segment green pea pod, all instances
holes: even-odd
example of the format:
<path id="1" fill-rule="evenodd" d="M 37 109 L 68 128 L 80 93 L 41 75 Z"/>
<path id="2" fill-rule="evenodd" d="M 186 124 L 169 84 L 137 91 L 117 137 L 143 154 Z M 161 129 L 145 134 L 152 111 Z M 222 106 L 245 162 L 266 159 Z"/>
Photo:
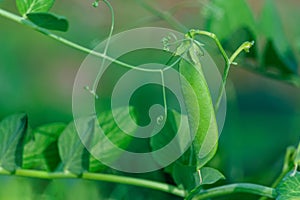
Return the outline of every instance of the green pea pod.
<path id="1" fill-rule="evenodd" d="M 193 122 L 193 120 L 189 120 L 190 126 L 194 126 L 194 124 L 198 124 L 197 133 L 192 145 L 193 150 L 193 154 L 196 155 L 197 161 L 197 168 L 200 168 L 206 164 L 213 157 L 215 153 L 217 148 L 218 130 L 217 124 L 215 116 L 214 105 L 213 105 L 209 89 L 202 69 L 200 57 L 202 55 L 202 51 L 197 44 L 193 44 L 189 50 L 188 55 L 191 59 L 191 63 L 183 59 L 180 63 L 179 68 L 180 73 L 186 78 L 194 90 L 192 91 L 187 88 L 182 88 L 183 95 L 186 102 L 192 94 L 194 92 L 197 98 L 197 102 L 193 101 L 186 103 L 187 113 L 189 119 L 195 119 L 197 115 L 200 122 Z M 194 108 L 198 106 L 201 113 L 197 113 Z"/>
<path id="2" fill-rule="evenodd" d="M 197 130 L 192 144 L 178 160 L 166 168 L 166 172 L 171 174 L 176 184 L 182 186 L 189 191 L 201 184 L 200 177 L 197 177 L 197 171 L 204 166 L 207 162 L 211 160 L 215 154 L 217 148 L 218 130 L 214 109 L 210 93 L 201 65 L 201 60 L 198 58 L 203 55 L 203 51 L 199 48 L 201 47 L 195 43 L 191 44 L 186 42 L 179 46 L 175 54 L 180 55 L 187 53 L 191 61 L 190 62 L 185 59 L 182 59 L 179 64 L 179 71 L 182 76 L 181 79 L 181 88 L 186 108 L 186 113 L 188 120 L 188 126 L 190 130 Z M 179 113 L 174 110 L 170 110 L 168 113 L 168 119 L 165 127 L 161 134 L 158 134 L 151 138 L 151 147 L 155 150 L 161 148 L 175 136 L 179 126 L 180 126 L 180 117 L 183 113 Z M 163 157 L 155 157 L 156 161 L 159 163 Z M 187 80 L 191 87 L 184 83 L 183 77 Z M 196 102 L 194 98 L 190 98 L 196 96 Z"/>

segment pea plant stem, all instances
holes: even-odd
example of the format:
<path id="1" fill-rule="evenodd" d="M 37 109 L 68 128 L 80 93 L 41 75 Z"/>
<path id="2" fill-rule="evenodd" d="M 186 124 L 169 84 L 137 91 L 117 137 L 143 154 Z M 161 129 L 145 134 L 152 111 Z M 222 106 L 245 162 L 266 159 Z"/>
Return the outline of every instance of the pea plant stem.
<path id="1" fill-rule="evenodd" d="M 0 8 L 0 16 L 2 16 L 16 22 L 20 24 L 22 24 L 39 32 L 53 39 L 70 47 L 77 50 L 81 51 L 85 53 L 90 54 L 115 63 L 119 65 L 130 69 L 134 69 L 147 72 L 153 72 L 160 73 L 160 69 L 152 69 L 140 68 L 120 61 L 116 59 L 110 57 L 103 53 L 97 52 L 88 48 L 84 47 L 80 45 L 70 41 L 60 36 L 54 34 L 47 30 L 36 25 L 30 21 L 24 18 L 9 12 Z"/>
<path id="2" fill-rule="evenodd" d="M 78 176 L 74 174 L 65 172 L 50 172 L 33 170 L 21 169 L 17 169 L 14 173 L 14 175 L 22 177 L 26 177 L 44 179 L 70 179 L 81 178 L 87 180 L 92 180 L 108 182 L 125 184 L 137 186 L 152 189 L 169 193 L 180 197 L 184 197 L 185 195 L 185 191 L 178 188 L 172 185 L 167 184 L 148 180 L 135 178 L 124 176 L 114 175 L 108 174 L 96 173 L 84 172 L 82 175 Z M 7 171 L 0 169 L 0 174 L 7 175 L 11 175 Z"/>
<path id="3" fill-rule="evenodd" d="M 161 70 L 161 74 L 162 86 L 162 92 L 164 107 L 164 119 L 168 118 L 167 117 L 167 108 L 168 110 L 167 105 L 166 93 L 165 84 L 164 74 L 163 70 Z"/>
<path id="4" fill-rule="evenodd" d="M 109 34 L 107 39 L 106 42 L 103 54 L 106 55 L 108 50 L 111 38 L 113 33 L 115 22 L 115 17 L 114 10 L 111 4 L 107 0 L 103 0 L 104 3 L 106 4 L 110 11 L 111 15 L 111 24 Z M 99 80 L 104 66 L 106 60 L 104 59 L 102 59 L 101 68 L 100 68 L 96 78 L 95 82 L 93 83 L 92 90 L 95 94 L 96 91 L 97 83 L 97 80 Z"/>
<path id="5" fill-rule="evenodd" d="M 221 53 L 225 61 L 225 68 L 223 74 L 222 80 L 223 82 L 221 87 L 219 91 L 219 94 L 217 100 L 215 104 L 215 110 L 217 111 L 221 102 L 224 90 L 229 73 L 231 65 L 233 64 L 237 64 L 234 61 L 241 52 L 244 51 L 248 52 L 250 48 L 254 45 L 254 42 L 245 42 L 233 53 L 231 57 L 228 57 L 218 38 L 217 38 L 215 34 L 206 31 L 200 30 L 195 30 L 193 29 L 189 31 L 188 35 L 192 38 L 193 38 L 197 35 L 202 35 L 210 37 L 212 39 L 213 39 Z"/>
<path id="6" fill-rule="evenodd" d="M 161 73 L 161 69 L 152 69 L 140 68 L 120 61 L 116 59 L 110 57 L 106 55 L 107 47 L 104 53 L 97 52 L 70 41 L 60 36 L 54 34 L 47 30 L 36 25 L 30 21 L 24 18 L 4 10 L 0 8 L 0 15 L 16 22 L 27 26 L 51 38 L 68 46 L 86 53 L 102 58 L 103 60 L 107 60 L 113 62 L 122 66 L 130 69 L 134 69 L 146 72 L 150 72 Z M 215 105 L 215 110 L 217 110 L 221 101 L 224 89 L 229 72 L 230 67 L 234 60 L 241 51 L 251 47 L 253 43 L 247 42 L 241 45 L 233 55 L 229 59 L 220 42 L 215 34 L 206 31 L 198 30 L 190 30 L 189 33 L 193 38 L 196 35 L 205 35 L 213 39 L 218 47 L 221 53 L 225 60 L 226 64 L 225 69 L 223 75 L 223 85 L 220 91 L 217 101 Z M 108 5 L 113 15 L 113 11 L 109 3 L 105 2 Z M 110 34 L 112 34 L 113 28 L 110 29 Z M 91 88 L 95 89 L 95 85 Z M 146 7 L 151 7 L 146 4 Z M 114 21 L 114 18 L 112 18 L 112 22 Z M 112 23 L 112 28 L 114 24 Z M 109 42 L 107 40 L 107 45 Z M 171 17 L 168 18 L 172 19 Z"/>
<path id="7" fill-rule="evenodd" d="M 195 200 L 199 200 L 212 198 L 231 194 L 236 193 L 250 193 L 252 194 L 264 196 L 270 198 L 275 198 L 277 197 L 277 193 L 275 189 L 268 187 L 255 184 L 245 183 L 236 183 L 238 184 L 233 184 L 217 187 L 211 189 L 205 190 L 203 190 L 195 194 L 191 193 L 190 194 L 186 199 L 187 200 L 191 200 L 191 199 Z"/>
<path id="8" fill-rule="evenodd" d="M 147 188 L 169 193 L 181 197 L 186 197 L 186 200 L 193 199 L 206 199 L 225 195 L 237 193 L 247 193 L 265 196 L 271 198 L 275 198 L 277 195 L 275 189 L 259 185 L 247 183 L 240 183 L 227 185 L 206 190 L 201 190 L 199 193 L 198 189 L 193 190 L 189 195 L 183 190 L 171 185 L 163 183 L 142 179 L 135 178 L 124 176 L 107 174 L 97 173 L 84 172 L 79 176 L 71 173 L 65 172 L 50 172 L 34 170 L 22 169 L 17 169 L 14 173 L 16 176 L 33 178 L 46 179 L 52 180 L 53 179 L 74 179 L 79 178 L 87 180 L 92 180 L 108 182 L 115 183 L 125 184 Z M 11 175 L 11 173 L 3 169 L 0 169 L 0 174 L 5 175 Z"/>
<path id="9" fill-rule="evenodd" d="M 93 180 L 99 180 L 104 181 L 117 183 L 126 184 L 142 187 L 152 189 L 169 193 L 180 197 L 184 197 L 185 195 L 185 191 L 178 188 L 172 185 L 170 185 L 163 183 L 151 181 L 143 179 L 139 179 L 135 178 L 118 176 L 114 175 L 103 174 L 85 173 L 84 173 L 82 177 L 86 179 Z"/>

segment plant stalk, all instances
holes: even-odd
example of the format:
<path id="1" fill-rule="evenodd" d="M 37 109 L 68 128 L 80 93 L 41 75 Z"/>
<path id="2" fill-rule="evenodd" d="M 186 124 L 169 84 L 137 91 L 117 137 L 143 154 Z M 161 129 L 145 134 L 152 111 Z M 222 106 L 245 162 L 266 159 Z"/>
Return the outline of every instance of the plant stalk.
<path id="1" fill-rule="evenodd" d="M 109 47 L 110 41 L 112 37 L 114 29 L 115 23 L 115 17 L 114 10 L 112 6 L 109 1 L 105 0 L 102 1 L 106 4 L 110 11 L 111 15 L 111 24 L 110 29 L 103 53 L 105 55 L 107 55 L 107 52 Z M 96 79 L 93 84 L 92 88 L 92 92 L 96 93 L 97 85 L 97 80 L 99 80 L 101 75 L 103 71 L 102 71 L 106 60 L 104 59 L 102 59 L 101 67 L 100 68 L 97 75 Z"/>
<path id="2" fill-rule="evenodd" d="M 176 196 L 182 197 L 186 197 L 186 200 L 196 199 L 194 200 L 206 199 L 221 196 L 237 193 L 246 193 L 259 195 L 271 198 L 276 198 L 277 194 L 275 189 L 268 187 L 255 184 L 245 183 L 240 183 L 227 185 L 206 190 L 201 190 L 197 188 L 190 192 L 187 196 L 185 191 L 176 187 L 172 185 L 167 184 L 148 180 L 116 175 L 97 173 L 84 172 L 79 176 L 71 173 L 65 172 L 50 172 L 34 170 L 22 169 L 17 169 L 13 174 L 3 169 L 0 169 L 0 174 L 5 175 L 14 175 L 22 177 L 35 178 L 52 180 L 53 179 L 72 179 L 81 178 L 87 180 L 92 180 L 123 184 L 131 185 L 141 187 L 147 188 L 164 192 L 172 194 Z"/>
<path id="3" fill-rule="evenodd" d="M 185 191 L 178 188 L 172 185 L 167 184 L 148 180 L 129 177 L 116 175 L 97 173 L 84 172 L 79 176 L 71 173 L 63 172 L 50 172 L 34 170 L 22 169 L 17 169 L 13 174 L 6 171 L 7 170 L 0 169 L 0 174 L 5 175 L 14 175 L 22 177 L 36 178 L 43 179 L 72 179 L 81 178 L 87 180 L 92 180 L 124 184 L 142 187 L 156 190 L 169 193 L 181 197 L 185 197 Z"/>
<path id="4" fill-rule="evenodd" d="M 190 193 L 186 199 L 187 200 L 192 200 L 190 199 L 197 200 L 201 200 L 208 199 L 221 196 L 237 193 L 248 193 L 252 194 L 259 195 L 271 198 L 275 198 L 277 197 L 277 193 L 275 189 L 268 187 L 260 185 L 247 183 L 238 183 L 236 184 L 232 184 L 218 187 L 206 190 L 200 191 L 194 191 Z"/>
<path id="5" fill-rule="evenodd" d="M 127 68 L 132 69 L 134 69 L 147 72 L 153 72 L 160 73 L 161 69 L 149 69 L 137 67 L 120 61 L 116 59 L 110 57 L 103 53 L 97 52 L 88 48 L 82 46 L 76 43 L 70 41 L 60 36 L 54 34 L 47 30 L 36 25 L 30 21 L 24 18 L 9 12 L 0 8 L 0 16 L 2 16 L 16 22 L 20 24 L 22 24 L 45 35 L 53 39 L 70 47 L 77 50 L 81 51 L 85 53 L 90 54 L 115 63 Z"/>
<path id="6" fill-rule="evenodd" d="M 252 62 L 248 62 L 241 66 L 240 67 L 253 73 L 267 77 L 271 79 L 278 80 L 290 85 L 300 88 L 300 77 L 297 75 L 292 75 L 294 74 L 281 76 L 261 69 L 257 67 L 260 63 L 255 63 L 254 67 Z M 169 12 L 159 10 L 155 8 L 148 4 L 145 5 L 145 3 L 141 5 L 153 14 L 164 20 L 170 24 L 174 28 L 185 32 L 186 30 L 185 26 L 177 20 L 171 15 L 172 13 L 172 8 Z M 220 50 L 221 52 L 224 57 L 224 51 L 223 53 L 221 48 Z M 206 32 L 209 34 L 208 36 L 212 33 Z M 214 33 L 211 35 L 215 37 Z M 228 68 L 230 67 L 226 66 L 224 66 Z M 168 13 L 168 15 L 164 14 Z M 141 0 L 137 1 L 140 2 L 140 1 Z"/>
<path id="7" fill-rule="evenodd" d="M 197 30 L 191 29 L 193 30 L 190 30 L 188 34 L 189 34 L 191 38 L 193 38 L 197 35 L 202 35 L 210 37 L 212 39 L 213 39 L 221 53 L 225 61 L 225 68 L 223 74 L 222 81 L 222 85 L 219 90 L 219 94 L 217 100 L 215 104 L 215 111 L 217 111 L 221 102 L 222 97 L 224 92 L 227 79 L 229 74 L 230 68 L 232 64 L 237 64 L 233 62 L 239 54 L 243 51 L 249 52 L 249 49 L 254 45 L 254 41 L 250 42 L 249 41 L 245 42 L 234 52 L 230 58 L 227 55 L 219 40 L 215 34 L 205 31 L 201 30 Z"/>

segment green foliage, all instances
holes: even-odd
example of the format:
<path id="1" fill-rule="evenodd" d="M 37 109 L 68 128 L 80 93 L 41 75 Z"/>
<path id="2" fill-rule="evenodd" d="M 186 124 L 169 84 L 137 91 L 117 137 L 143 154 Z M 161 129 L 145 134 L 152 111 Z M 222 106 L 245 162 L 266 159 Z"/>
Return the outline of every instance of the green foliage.
<path id="1" fill-rule="evenodd" d="M 195 181 L 195 176 L 197 169 L 197 158 L 196 151 L 193 150 L 193 144 L 179 159 L 166 168 L 166 172 L 171 174 L 176 184 L 182 187 L 187 190 L 190 190 L 197 186 L 199 182 Z M 181 115 L 176 111 L 173 110 L 168 112 L 168 119 L 162 131 L 151 138 L 151 146 L 154 151 L 163 147 L 174 138 L 177 133 Z M 164 160 L 168 158 L 164 157 L 169 155 L 159 155 L 155 154 L 155 160 L 159 163 L 163 163 Z M 184 139 L 180 138 L 176 141 L 177 145 L 173 147 L 174 150 L 182 148 L 183 144 L 183 140 Z M 183 132 L 188 132 L 188 130 L 184 129 Z M 189 128 L 189 126 L 185 126 L 185 128 Z M 188 134 L 187 137 L 191 137 Z"/>
<path id="2" fill-rule="evenodd" d="M 54 124 L 50 124 L 41 126 L 37 128 L 31 132 L 27 133 L 27 137 L 29 140 L 24 144 L 23 161 L 22 168 L 27 169 L 33 169 L 49 171 L 54 171 L 60 161 L 58 153 L 57 141 L 59 136 L 64 129 L 66 124 L 58 123 Z M 31 134 L 33 136 L 30 138 Z"/>
<path id="3" fill-rule="evenodd" d="M 86 150 L 81 141 L 78 135 L 76 130 L 75 123 L 71 122 L 62 133 L 58 141 L 58 143 L 59 153 L 62 161 L 63 167 L 63 171 L 68 172 L 70 172 L 78 175 L 85 171 L 87 171 L 88 167 L 89 159 L 87 150 Z M 93 121 L 84 120 L 77 126 L 81 126 L 80 129 L 87 135 L 89 135 L 93 130 Z"/>
<path id="4" fill-rule="evenodd" d="M 106 136 L 113 144 L 120 148 L 125 149 L 128 147 L 132 139 L 132 138 L 125 133 L 115 124 L 114 117 L 110 111 L 103 111 L 98 117 L 99 123 L 95 123 L 95 127 L 100 125 Z M 103 138 L 104 136 L 97 132 L 95 132 L 92 143 L 92 147 L 91 152 L 95 155 L 101 155 L 101 158 L 107 161 L 112 162 L 120 156 L 107 142 L 103 142 Z M 127 117 L 124 117 L 128 114 L 126 107 L 121 107 L 114 110 L 115 114 L 119 116 L 124 116 L 119 122 L 119 126 L 122 127 L 126 130 L 129 128 L 135 132 L 135 130 L 133 127 L 129 127 L 129 125 L 127 122 Z M 91 163 L 96 165 L 90 166 L 90 170 L 94 171 L 98 171 L 103 165 L 98 160 L 95 162 Z M 130 106 L 129 111 L 129 115 L 136 119 L 134 108 Z M 98 167 L 96 166 L 98 162 Z"/>
<path id="5" fill-rule="evenodd" d="M 20 14 L 25 18 L 26 18 L 39 27 L 51 30 L 67 32 L 69 25 L 67 20 L 65 17 L 57 15 L 53 13 L 48 12 L 52 7 L 54 3 L 54 0 L 16 0 L 16 4 Z"/>
<path id="6" fill-rule="evenodd" d="M 225 45 L 225 47 L 231 50 L 234 45 L 226 43 L 234 38 L 239 43 L 243 40 L 255 40 L 256 46 L 256 52 L 252 53 L 251 57 L 255 59 L 257 67 L 261 68 L 259 72 L 264 72 L 266 71 L 274 73 L 284 78 L 288 74 L 297 74 L 298 65 L 295 54 L 290 43 L 287 38 L 284 29 L 279 13 L 275 5 L 275 1 L 271 0 L 266 0 L 263 7 L 261 14 L 257 20 L 254 19 L 253 13 L 245 0 L 214 0 L 205 8 L 206 26 L 209 31 L 214 32 Z"/>
<path id="7" fill-rule="evenodd" d="M 286 176 L 280 183 L 277 187 L 276 189 L 278 194 L 278 198 L 277 196 L 276 200 L 299 200 L 300 198 L 300 174 L 298 171 L 295 175 L 291 175 L 291 173 L 287 174 Z"/>
<path id="8" fill-rule="evenodd" d="M 27 116 L 23 114 L 9 116 L 0 122 L 0 172 L 8 174 L 16 173 L 20 170 L 39 170 L 39 176 L 48 178 L 52 175 L 62 174 L 71 177 L 83 177 L 85 172 L 103 172 L 107 167 L 90 154 L 82 142 L 92 145 L 91 154 L 96 155 L 101 155 L 113 162 L 120 156 L 110 146 L 103 142 L 104 136 L 99 133 L 97 128 L 100 123 L 105 135 L 112 143 L 121 148 L 126 149 L 130 144 L 132 138 L 124 133 L 115 123 L 111 111 L 101 112 L 97 120 L 87 118 L 78 120 L 76 124 L 72 122 L 66 126 L 60 123 L 45 125 L 32 130 L 28 129 L 27 122 Z M 194 39 L 191 45 L 187 42 L 183 42 L 177 50 L 176 55 L 187 54 L 191 62 L 182 59 L 179 64 L 179 71 L 191 86 L 192 90 L 182 82 L 181 88 L 188 113 L 179 113 L 174 110 L 168 110 L 168 116 L 165 126 L 161 132 L 150 139 L 150 145 L 153 151 L 161 148 L 174 138 L 179 126 L 181 117 L 188 119 L 188 123 L 182 131 L 197 130 L 192 144 L 179 159 L 164 169 L 164 173 L 169 173 L 178 187 L 183 188 L 186 193 L 197 190 L 204 191 L 203 185 L 213 184 L 220 180 L 226 178 L 218 170 L 205 166 L 214 156 L 218 146 L 217 142 L 219 133 L 215 114 L 215 110 L 201 65 L 202 44 Z M 297 63 L 295 54 L 285 35 L 274 1 L 266 0 L 261 15 L 256 22 L 250 8 L 245 0 L 213 0 L 206 9 L 206 24 L 208 29 L 217 34 L 228 50 L 232 47 L 227 42 L 237 34 L 243 33 L 239 40 L 254 39 L 258 43 L 256 52 L 249 56 L 256 61 L 258 72 L 276 74 L 282 79 L 291 74 L 297 75 Z M 45 30 L 67 31 L 69 26 L 66 18 L 49 12 L 55 0 L 16 0 L 16 5 L 23 18 L 19 21 L 63 43 L 89 53 L 89 50 L 74 43 L 61 39 Z M 300 143 L 298 149 L 293 151 L 293 162 L 295 169 L 293 173 L 289 173 L 280 183 L 276 189 L 278 195 L 277 200 L 289 200 L 300 199 L 300 176 L 296 169 L 300 163 Z M 123 116 L 120 126 L 126 127 L 134 132 L 133 127 L 128 127 L 127 108 L 119 108 L 116 114 Z M 170 20 L 168 14 L 155 12 L 179 27 L 183 27 L 175 20 Z M 154 159 L 159 163 L 164 163 L 165 155 L 154 154 Z M 174 148 L 179 149 L 181 148 L 185 138 L 180 138 Z M 264 191 L 270 197 L 274 197 L 272 187 Z M 130 116 L 136 119 L 134 108 L 130 108 Z M 99 174 L 87 174 L 94 179 Z M 259 194 L 264 188 L 260 187 L 255 194 Z M 113 11 L 109 3 L 104 1 L 110 8 L 114 19 Z M 110 177 L 111 182 L 116 182 L 117 179 Z M 77 132 L 78 128 L 81 133 L 80 138 Z M 98 7 L 98 0 L 93 5 Z M 193 97 L 195 92 L 197 102 Z M 154 188 L 152 184 L 147 187 Z M 127 190 L 120 189 L 123 193 Z M 121 179 L 123 184 L 127 182 Z M 148 181 L 142 181 L 142 185 Z M 227 77 L 225 75 L 224 84 Z"/>
<path id="9" fill-rule="evenodd" d="M 12 115 L 7 117 L 0 122 L 0 143 L 1 141 L 0 148 L 0 168 L 4 169 L 10 172 L 12 172 L 17 169 L 17 168 L 22 166 L 22 162 L 23 142 L 24 138 L 27 127 L 27 116 L 24 114 L 15 114 L 17 115 Z"/>
<path id="10" fill-rule="evenodd" d="M 81 135 L 80 139 L 76 130 L 74 122 L 71 122 L 63 132 L 59 139 L 58 143 L 60 156 L 61 157 L 64 171 L 67 171 L 78 175 L 85 171 L 96 172 L 102 171 L 106 169 L 106 166 L 101 163 L 98 159 L 90 155 L 82 143 L 82 139 L 86 144 L 90 144 L 91 148 L 90 149 L 92 155 L 101 155 L 101 158 L 106 160 L 112 162 L 120 156 L 119 154 L 115 152 L 107 142 L 104 142 L 103 137 L 104 137 L 97 128 L 100 124 L 101 128 L 104 132 L 105 136 L 115 145 L 121 148 L 125 149 L 129 145 L 131 141 L 131 137 L 122 132 L 119 127 L 115 124 L 113 116 L 111 111 L 104 111 L 99 114 L 98 118 L 98 122 L 94 120 L 90 119 L 81 119 L 77 122 L 76 127 L 81 131 Z M 127 107 L 120 107 L 115 110 L 117 115 L 126 116 L 127 112 Z M 119 125 L 123 127 L 128 126 L 127 120 L 128 119 L 124 117 Z M 130 109 L 130 115 L 135 117 L 133 109 Z"/>
<path id="11" fill-rule="evenodd" d="M 68 30 L 68 22 L 65 17 L 56 15 L 52 13 L 34 12 L 36 13 L 29 13 L 26 15 L 28 19 L 38 26 L 44 28 L 51 30 L 61 31 L 65 31 L 64 32 Z"/>
<path id="12" fill-rule="evenodd" d="M 219 40 L 224 40 L 230 37 L 235 32 L 242 28 L 248 28 L 251 32 L 256 33 L 255 24 L 256 24 L 251 10 L 250 10 L 249 6 L 245 0 L 214 0 L 209 4 L 212 6 L 207 6 L 205 12 L 207 18 L 206 23 L 207 29 L 218 35 Z M 251 39 L 250 37 L 246 39 Z"/>
<path id="13" fill-rule="evenodd" d="M 225 179 L 225 176 L 220 172 L 216 169 L 208 167 L 203 167 L 199 172 L 201 175 L 201 185 L 209 184 L 213 184 L 220 180 Z"/>
<path id="14" fill-rule="evenodd" d="M 183 186 L 186 190 L 190 191 L 198 187 L 198 188 L 203 186 L 204 185 L 208 185 L 213 184 L 222 179 L 225 179 L 225 176 L 220 172 L 216 169 L 209 167 L 203 167 L 195 172 L 195 166 L 190 166 L 184 165 L 177 161 L 174 165 L 173 170 L 173 176 L 175 181 L 179 186 Z"/>
<path id="15" fill-rule="evenodd" d="M 185 165 L 178 161 L 173 164 L 172 173 L 173 178 L 175 182 L 178 186 L 182 187 L 187 190 L 190 191 L 199 185 L 200 185 L 198 174 L 196 173 L 197 169 L 195 165 Z"/>
<path id="16" fill-rule="evenodd" d="M 104 132 L 106 137 L 115 145 L 120 148 L 125 149 L 131 144 L 132 138 L 125 133 L 115 124 L 113 114 L 109 111 L 104 111 L 99 114 L 98 119 L 100 125 Z M 112 162 L 120 156 L 107 142 L 103 142 L 103 135 L 97 131 L 96 126 L 100 126 L 96 123 L 94 124 L 95 128 L 94 129 L 95 131 L 93 135 L 91 151 L 93 155 L 101 155 L 102 159 Z M 91 157 L 90 162 L 89 171 L 95 172 L 100 171 L 106 168 L 103 164 L 93 157 Z M 115 114 L 121 116 L 127 116 L 127 107 L 121 107 L 114 110 Z M 128 131 L 129 125 L 127 122 L 127 117 L 123 117 L 119 122 L 119 126 L 124 128 Z M 130 106 L 130 115 L 136 120 L 135 110 Z M 133 132 L 135 131 L 133 128 Z"/>
<path id="17" fill-rule="evenodd" d="M 284 33 L 283 28 L 279 14 L 274 4 L 274 1 L 270 0 L 266 0 L 259 22 L 259 27 L 262 34 L 265 38 L 267 42 L 264 51 L 263 60 L 262 65 L 267 66 L 274 67 L 285 72 L 290 73 L 297 73 L 297 62 L 290 45 Z"/>
<path id="18" fill-rule="evenodd" d="M 110 159 L 112 163 L 119 156 L 107 143 L 103 142 L 103 136 L 96 131 L 99 122 L 108 139 L 120 148 L 126 149 L 130 143 L 132 138 L 121 131 L 115 123 L 111 111 L 104 111 L 99 114 L 98 121 L 90 119 L 80 119 L 76 125 L 73 121 L 67 126 L 62 123 L 55 123 L 41 126 L 33 130 L 27 129 L 27 116 L 23 114 L 12 115 L 4 119 L 0 122 L 0 166 L 2 170 L 6 170 L 12 172 L 19 168 L 46 171 L 59 171 L 79 175 L 86 171 L 95 172 L 100 172 L 105 170 L 106 166 L 90 155 L 81 141 L 90 142 L 92 147 L 91 149 L 92 153 L 97 155 L 101 154 L 106 160 Z M 127 114 L 127 107 L 116 108 L 116 113 L 123 116 Z M 120 125 L 124 127 L 127 125 L 127 117 L 120 121 Z M 130 108 L 130 115 L 135 117 L 133 108 Z M 82 134 L 80 139 L 77 130 L 78 128 Z"/>
<path id="19" fill-rule="evenodd" d="M 47 12 L 50 10 L 54 3 L 54 0 L 16 0 L 16 4 L 20 14 L 23 16 L 24 16 L 29 13 L 38 12 Z"/>

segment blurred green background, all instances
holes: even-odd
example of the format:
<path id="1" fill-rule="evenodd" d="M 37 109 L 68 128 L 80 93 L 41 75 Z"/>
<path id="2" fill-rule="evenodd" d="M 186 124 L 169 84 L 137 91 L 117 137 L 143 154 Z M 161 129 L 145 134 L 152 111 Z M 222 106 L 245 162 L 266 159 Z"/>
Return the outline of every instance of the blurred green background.
<path id="1" fill-rule="evenodd" d="M 226 123 L 220 139 L 220 143 L 217 155 L 210 164 L 224 173 L 227 178 L 224 182 L 252 182 L 270 185 L 280 172 L 286 146 L 295 145 L 299 142 L 300 134 L 300 89 L 296 87 L 251 72 L 238 67 L 232 67 L 227 88 L 227 97 L 228 105 Z M 7 115 L 22 111 L 28 113 L 29 122 L 32 127 L 51 122 L 68 122 L 72 120 L 71 97 L 75 75 L 86 55 L 78 51 L 65 46 L 41 34 L 6 19 L 0 17 L 0 119 Z M 104 198 L 117 199 L 174 199 L 174 197 L 161 193 L 135 187 L 78 180 L 56 180 L 52 182 L 43 180 L 34 180 L 16 177 L 10 177 L 0 176 L 0 184 L 5 186 L 0 188 L 0 199 L 100 199 Z M 70 23 L 70 28 L 68 32 L 58 34 L 91 48 L 105 38 L 109 30 L 110 23 L 109 10 L 102 4 L 97 10 L 91 6 L 93 1 L 85 1 L 75 0 L 61 1 L 57 0 L 52 10 L 67 17 Z M 156 18 L 133 0 L 113 0 L 112 3 L 116 13 L 116 33 L 133 27 L 150 26 L 172 27 L 165 22 Z M 205 29 L 205 11 L 212 5 L 208 0 L 192 1 L 166 0 L 160 1 L 156 0 L 147 2 L 162 10 L 166 10 L 178 4 L 180 9 L 176 12 L 175 17 L 189 28 Z M 300 2 L 296 0 L 289 0 L 283 1 L 277 0 L 275 3 L 280 15 L 283 31 L 299 63 L 300 63 L 300 30 L 299 26 L 300 10 Z M 263 1 L 248 0 L 249 6 L 257 19 L 263 5 Z M 14 1 L 2 0 L 0 4 L 1 8 L 17 13 Z M 158 180 L 162 179 L 159 174 L 155 173 L 143 176 Z M 240 37 L 232 37 L 228 42 L 234 44 L 240 42 Z M 256 199 L 258 197 L 243 195 L 243 199 Z M 223 199 L 241 199 L 237 196 Z M 227 15 L 235 15 L 234 11 Z M 271 23 L 280 23 L 275 20 Z M 240 65 L 245 64 L 241 61 Z"/>

